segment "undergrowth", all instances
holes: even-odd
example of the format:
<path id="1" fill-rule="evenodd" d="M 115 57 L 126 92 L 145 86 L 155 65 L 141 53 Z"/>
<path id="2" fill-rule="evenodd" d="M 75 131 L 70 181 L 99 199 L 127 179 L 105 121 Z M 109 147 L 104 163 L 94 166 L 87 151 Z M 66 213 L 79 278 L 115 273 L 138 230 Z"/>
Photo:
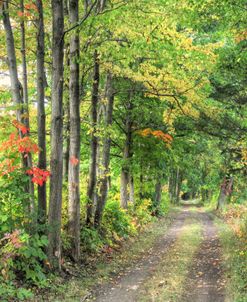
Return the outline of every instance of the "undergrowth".
<path id="1" fill-rule="evenodd" d="M 226 223 L 222 223 L 222 221 L 218 221 L 220 232 L 220 236 L 224 251 L 225 260 L 228 280 L 227 289 L 228 302 L 247 302 L 247 207 L 243 205 L 232 205 L 227 206 L 220 214 L 220 216 L 224 221 Z"/>

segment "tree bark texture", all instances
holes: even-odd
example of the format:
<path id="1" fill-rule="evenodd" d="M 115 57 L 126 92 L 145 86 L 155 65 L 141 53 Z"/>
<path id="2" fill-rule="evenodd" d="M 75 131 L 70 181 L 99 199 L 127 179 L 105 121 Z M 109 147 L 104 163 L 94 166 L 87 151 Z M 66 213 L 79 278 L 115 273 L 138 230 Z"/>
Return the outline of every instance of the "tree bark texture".
<path id="1" fill-rule="evenodd" d="M 130 203 L 134 204 L 135 202 L 135 193 L 134 178 L 133 176 L 130 172 L 129 177 L 129 199 Z"/>
<path id="2" fill-rule="evenodd" d="M 64 42 L 63 38 L 64 28 L 64 20 L 63 1 L 57 0 L 52 0 L 52 32 L 53 36 L 52 41 L 52 100 L 51 127 L 51 155 L 50 168 L 51 172 L 50 183 L 50 189 L 49 212 L 48 221 L 49 225 L 48 240 L 49 240 L 48 247 L 48 257 L 49 261 L 54 268 L 61 269 L 61 218 L 62 196 L 62 190 L 63 154 L 63 68 Z"/>
<path id="3" fill-rule="evenodd" d="M 8 6 L 9 1 L 7 0 L 2 3 L 2 15 L 6 38 L 6 43 L 8 60 L 8 64 L 10 76 L 11 85 L 12 97 L 14 102 L 17 107 L 17 120 L 20 122 L 24 121 L 23 120 L 23 90 L 20 82 L 18 78 L 18 77 L 15 48 L 14 39 L 11 25 L 9 15 L 9 4 Z"/>
<path id="4" fill-rule="evenodd" d="M 45 67 L 44 63 L 45 59 L 45 52 L 44 31 L 43 8 L 42 0 L 36 0 L 36 5 L 38 12 L 38 18 L 36 22 L 37 28 L 37 90 L 37 113 L 38 135 L 38 145 L 40 149 L 38 160 L 38 167 L 45 170 L 47 168 L 46 151 L 46 126 L 45 103 L 45 88 L 46 84 L 45 77 Z M 47 207 L 46 192 L 46 183 L 44 183 L 43 186 L 38 186 L 38 218 L 40 222 L 45 222 L 46 218 Z"/>
<path id="5" fill-rule="evenodd" d="M 143 165 L 141 162 L 140 166 L 140 170 L 139 183 L 140 181 L 139 190 L 139 197 L 141 201 L 144 197 L 144 184 L 143 169 Z"/>
<path id="6" fill-rule="evenodd" d="M 176 201 L 176 196 L 177 180 L 177 170 L 173 168 L 170 170 L 169 183 L 169 194 L 171 203 L 175 203 Z"/>
<path id="7" fill-rule="evenodd" d="M 65 181 L 68 181 L 69 168 L 70 146 L 70 106 L 68 101 L 64 109 L 65 114 L 64 119 L 63 125 L 64 129 L 64 139 L 63 158 L 63 177 Z"/>
<path id="8" fill-rule="evenodd" d="M 121 207 L 126 209 L 128 206 L 128 202 L 130 198 L 129 192 L 130 166 L 130 161 L 133 154 L 132 153 L 132 115 L 132 111 L 133 107 L 132 102 L 130 97 L 128 104 L 127 105 L 127 114 L 125 123 L 126 137 L 124 149 L 123 154 L 123 163 L 121 173 L 121 180 L 120 197 L 120 201 Z"/>
<path id="9" fill-rule="evenodd" d="M 177 167 L 176 176 L 176 187 L 175 198 L 175 202 L 178 204 L 180 200 L 180 196 L 182 181 L 182 175 L 181 171 L 179 167 Z"/>
<path id="10" fill-rule="evenodd" d="M 80 164 L 79 166 L 80 158 L 80 107 L 79 84 L 79 34 L 76 30 L 72 35 L 70 41 L 70 115 L 70 131 L 69 174 L 69 204 L 68 208 L 69 220 L 69 232 L 72 242 L 72 258 L 76 261 L 78 261 L 80 256 L 80 185 Z M 69 0 L 69 15 L 71 26 L 77 23 L 79 18 L 78 15 L 78 0 Z"/>
<path id="11" fill-rule="evenodd" d="M 23 19 L 22 19 L 20 23 L 21 35 L 21 46 L 22 68 L 22 76 L 23 98 L 23 113 L 24 113 L 22 118 L 23 122 L 27 129 L 31 128 L 30 127 L 29 118 L 29 112 L 28 91 L 28 76 L 27 69 L 26 50 L 25 23 Z M 29 176 L 28 187 L 27 191 L 28 190 L 30 197 L 29 196 L 30 204 L 30 212 L 34 215 L 36 208 L 35 210 L 34 193 L 34 184 L 32 181 L 32 176 Z M 27 157 L 23 158 L 24 167 L 28 168 L 32 167 L 32 154 L 28 152 Z M 24 4 L 23 0 L 20 0 L 20 8 L 22 13 L 24 14 Z M 28 133 L 25 135 L 29 135 Z"/>
<path id="12" fill-rule="evenodd" d="M 105 136 L 103 139 L 103 146 L 99 174 L 98 189 L 96 203 L 96 208 L 95 213 L 94 224 L 96 227 L 99 226 L 102 218 L 103 212 L 107 197 L 108 191 L 109 169 L 110 159 L 111 137 L 110 133 L 106 131 Z M 114 96 L 112 80 L 112 75 L 109 73 L 107 76 L 105 97 L 106 95 L 107 103 L 105 113 L 105 119 L 104 123 L 106 129 L 110 129 L 112 123 L 112 119 L 114 100 Z"/>
<path id="13" fill-rule="evenodd" d="M 88 199 L 87 210 L 87 215 L 86 220 L 87 224 L 91 224 L 93 219 L 93 207 L 96 187 L 97 177 L 97 158 L 98 148 L 97 125 L 98 118 L 97 117 L 98 113 L 99 91 L 100 72 L 99 65 L 99 60 L 97 51 L 95 51 L 94 56 L 94 65 L 93 86 L 92 90 L 91 109 L 91 120 L 92 124 L 91 145 L 90 163 L 89 180 L 87 194 Z"/>

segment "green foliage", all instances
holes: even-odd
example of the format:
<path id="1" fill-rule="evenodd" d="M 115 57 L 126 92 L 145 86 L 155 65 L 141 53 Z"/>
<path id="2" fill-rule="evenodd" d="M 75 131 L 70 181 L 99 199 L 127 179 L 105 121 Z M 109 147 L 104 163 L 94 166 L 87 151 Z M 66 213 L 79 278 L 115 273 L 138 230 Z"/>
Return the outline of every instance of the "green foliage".
<path id="1" fill-rule="evenodd" d="M 0 292 L 1 302 L 18 301 L 23 301 L 27 299 L 33 298 L 33 294 L 31 291 L 31 290 L 21 287 L 17 288 L 16 285 L 11 282 L 5 283 L 6 282 L 2 282 L 0 285 Z"/>
<path id="2" fill-rule="evenodd" d="M 152 201 L 151 199 L 147 199 L 141 200 L 140 199 L 136 201 L 135 205 L 132 205 L 132 208 L 130 209 L 131 213 L 132 217 L 133 215 L 135 227 L 138 229 L 142 228 L 143 226 L 150 222 L 154 219 L 152 215 Z"/>
<path id="3" fill-rule="evenodd" d="M 29 202 L 29 198 L 30 196 L 26 193 L 24 189 L 27 183 L 27 178 L 24 174 L 19 171 L 15 171 L 11 178 L 7 176 L 3 178 L 0 178 L 0 236 L 7 232 L 11 231 L 17 228 L 21 228 L 29 223 L 30 219 L 27 215 L 27 211 Z"/>
<path id="4" fill-rule="evenodd" d="M 118 201 L 112 200 L 114 201 L 108 201 L 106 206 L 105 209 L 102 224 L 105 229 L 113 235 L 115 234 L 119 237 L 126 238 L 130 235 L 131 235 L 135 234 L 135 229 L 132 224 L 131 221 L 131 217 L 126 210 L 122 209 Z"/>
<path id="5" fill-rule="evenodd" d="M 170 203 L 169 196 L 168 192 L 162 192 L 161 202 L 160 203 L 159 207 L 155 209 L 156 215 L 156 216 L 161 217 L 167 215 L 170 209 Z"/>
<path id="6" fill-rule="evenodd" d="M 134 205 L 130 204 L 128 210 L 125 210 L 121 208 L 118 200 L 114 200 L 108 201 L 105 209 L 102 224 L 100 229 L 96 229 L 92 227 L 88 227 L 84 226 L 81 231 L 81 242 L 82 248 L 84 253 L 97 253 L 101 251 L 104 246 L 113 246 L 123 239 L 127 239 L 129 237 L 134 236 L 146 225 L 155 219 L 152 213 L 152 202 L 149 198 L 141 201 L 139 199 Z M 167 206 L 162 202 L 160 209 L 160 215 L 164 214 L 167 210 Z"/>
<path id="7" fill-rule="evenodd" d="M 98 230 L 94 228 L 84 227 L 83 227 L 81 231 L 81 236 L 80 234 L 81 239 L 81 243 L 83 251 L 87 253 L 95 253 L 99 252 L 102 248 L 105 242 Z"/>
<path id="8" fill-rule="evenodd" d="M 47 244 L 47 239 L 45 235 L 39 236 L 37 233 L 32 236 L 28 235 L 24 230 L 16 230 L 11 233 L 6 233 L 0 241 L 0 282 L 1 280 L 0 290 L 2 299 L 17 298 L 23 300 L 32 296 L 31 291 L 23 287 L 29 285 L 41 287 L 46 286 L 46 278 L 43 267 L 44 261 L 46 257 L 44 250 Z"/>

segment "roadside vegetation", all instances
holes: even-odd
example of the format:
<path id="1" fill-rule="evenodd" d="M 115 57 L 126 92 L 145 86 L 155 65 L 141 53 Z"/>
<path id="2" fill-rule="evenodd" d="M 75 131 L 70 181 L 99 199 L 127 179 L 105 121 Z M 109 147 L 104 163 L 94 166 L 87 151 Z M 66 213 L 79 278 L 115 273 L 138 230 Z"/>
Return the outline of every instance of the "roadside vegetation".
<path id="1" fill-rule="evenodd" d="M 220 214 L 220 218 L 217 222 L 219 228 L 219 232 L 223 249 L 226 269 L 227 289 L 227 301 L 246 302 L 247 300 L 247 209 L 245 205 L 228 205 Z"/>

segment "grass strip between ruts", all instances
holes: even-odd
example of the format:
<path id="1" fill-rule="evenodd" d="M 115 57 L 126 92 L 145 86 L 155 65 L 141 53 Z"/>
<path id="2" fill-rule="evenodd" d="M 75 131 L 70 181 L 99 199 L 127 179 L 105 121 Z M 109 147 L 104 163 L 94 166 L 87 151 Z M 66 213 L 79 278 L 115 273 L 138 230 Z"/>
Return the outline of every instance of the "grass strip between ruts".
<path id="1" fill-rule="evenodd" d="M 178 301 L 183 291 L 184 286 L 187 274 L 188 274 L 191 262 L 193 261 L 193 257 L 198 249 L 199 246 L 202 241 L 202 225 L 195 219 L 189 219 L 185 220 L 185 224 L 182 228 L 179 236 L 173 245 L 169 249 L 162 259 L 158 268 L 152 278 L 151 278 L 142 286 L 141 295 L 138 301 L 143 302 L 155 301 L 156 302 L 162 302 L 166 301 L 173 302 Z"/>

